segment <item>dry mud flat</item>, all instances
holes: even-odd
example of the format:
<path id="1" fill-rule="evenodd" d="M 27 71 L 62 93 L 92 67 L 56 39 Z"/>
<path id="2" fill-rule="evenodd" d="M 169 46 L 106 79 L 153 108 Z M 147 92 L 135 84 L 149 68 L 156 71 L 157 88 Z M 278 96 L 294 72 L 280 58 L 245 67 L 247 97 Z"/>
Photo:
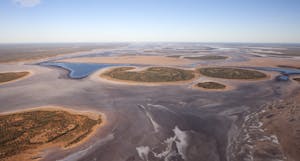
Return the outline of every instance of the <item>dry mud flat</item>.
<path id="1" fill-rule="evenodd" d="M 71 161 L 75 160 L 86 161 L 96 160 L 101 161 L 172 161 L 180 160 L 191 161 L 240 161 L 234 154 L 238 154 L 242 148 L 234 148 L 234 139 L 239 131 L 253 128 L 250 123 L 245 128 L 241 125 L 248 114 L 258 113 L 262 104 L 288 95 L 290 91 L 298 89 L 294 86 L 290 87 L 293 83 L 298 85 L 298 82 L 278 83 L 272 80 L 260 81 L 239 84 L 235 90 L 221 92 L 217 91 L 208 92 L 186 88 L 187 84 L 182 84 L 174 86 L 153 86 L 117 84 L 96 81 L 88 78 L 80 80 L 73 80 L 59 77 L 61 73 L 53 69 L 42 72 L 28 79 L 5 85 L 0 90 L 0 111 L 7 111 L 11 109 L 21 109 L 25 107 L 34 107 L 45 104 L 58 104 L 70 107 L 91 108 L 96 111 L 103 111 L 107 116 L 107 125 L 100 134 L 90 138 L 92 141 L 67 153 L 58 150 L 45 156 L 44 160 L 56 160 Z M 272 137 L 271 142 L 276 142 L 276 138 Z M 278 134 L 277 140 L 281 142 Z"/>
<path id="2" fill-rule="evenodd" d="M 300 156 L 300 106 L 293 100 L 289 100 L 285 101 L 281 100 L 268 103 L 264 105 L 256 112 L 250 114 L 246 116 L 240 132 L 233 145 L 236 152 L 232 154 L 235 160 L 247 160 L 264 161 L 266 160 L 271 161 L 284 160 L 291 161 L 295 161 L 299 160 Z"/>
<path id="3" fill-rule="evenodd" d="M 69 148 L 85 140 L 101 123 L 101 116 L 96 114 L 82 114 L 62 108 L 56 107 L 46 107 L 42 108 L 37 108 L 29 110 L 0 114 L 0 160 L 5 160 L 9 161 L 18 160 L 34 160 L 41 159 L 41 151 L 51 147 Z"/>

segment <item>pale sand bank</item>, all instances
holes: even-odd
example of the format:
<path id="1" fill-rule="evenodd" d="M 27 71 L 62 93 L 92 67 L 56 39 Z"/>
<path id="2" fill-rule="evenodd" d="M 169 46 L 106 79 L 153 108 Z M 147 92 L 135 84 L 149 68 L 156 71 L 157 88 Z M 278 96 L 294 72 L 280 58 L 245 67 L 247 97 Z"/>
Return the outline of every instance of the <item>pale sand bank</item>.
<path id="1" fill-rule="evenodd" d="M 86 63 L 98 63 L 117 64 L 133 64 L 152 65 L 186 65 L 191 63 L 194 61 L 190 60 L 182 59 L 169 57 L 161 56 L 117 56 L 119 57 L 113 56 L 115 57 L 89 57 L 75 58 L 60 60 L 60 62 L 67 62 Z"/>

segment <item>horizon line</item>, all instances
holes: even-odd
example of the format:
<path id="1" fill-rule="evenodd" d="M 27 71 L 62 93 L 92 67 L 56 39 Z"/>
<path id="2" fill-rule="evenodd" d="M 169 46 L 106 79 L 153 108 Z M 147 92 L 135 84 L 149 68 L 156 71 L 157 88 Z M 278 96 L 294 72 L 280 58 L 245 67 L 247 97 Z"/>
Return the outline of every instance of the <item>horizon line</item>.
<path id="1" fill-rule="evenodd" d="M 241 41 L 241 42 L 236 41 L 220 42 L 206 41 L 208 42 L 200 41 L 102 41 L 88 42 L 90 41 L 75 42 L 69 41 L 71 42 L 52 42 L 48 41 L 50 42 L 0 42 L 0 44 L 88 44 L 113 43 L 199 43 L 206 44 L 204 43 L 211 44 L 299 44 L 300 46 L 300 42 L 245 42 Z"/>

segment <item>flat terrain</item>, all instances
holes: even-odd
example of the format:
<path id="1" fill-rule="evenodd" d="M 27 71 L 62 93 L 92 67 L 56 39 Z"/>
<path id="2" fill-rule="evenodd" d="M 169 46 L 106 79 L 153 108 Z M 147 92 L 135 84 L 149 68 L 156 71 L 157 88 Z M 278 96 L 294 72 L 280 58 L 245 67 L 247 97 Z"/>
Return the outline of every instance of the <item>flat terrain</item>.
<path id="1" fill-rule="evenodd" d="M 299 159 L 300 157 L 300 106 L 296 102 L 292 102 L 287 101 L 283 102 L 275 102 L 265 107 L 264 110 L 260 115 L 260 119 L 263 123 L 263 127 L 266 132 L 270 134 L 278 137 L 278 141 L 281 145 L 283 151 L 286 155 L 288 159 L 288 160 L 295 161 Z"/>
<path id="2" fill-rule="evenodd" d="M 215 82 L 199 82 L 201 83 L 197 83 L 196 86 L 199 87 L 207 89 L 224 89 L 227 87 L 225 85 Z"/>
<path id="3" fill-rule="evenodd" d="M 300 47 L 296 47 L 288 48 L 283 47 L 281 48 L 274 48 L 276 49 L 268 48 L 250 48 L 250 50 L 254 53 L 266 55 L 273 56 L 285 57 L 290 56 L 300 56 Z"/>
<path id="4" fill-rule="evenodd" d="M 17 159 L 11 156 L 20 155 L 28 155 L 30 151 L 35 150 L 42 147 L 49 146 L 58 145 L 65 148 L 73 145 L 74 144 L 78 143 L 88 136 L 93 130 L 96 125 L 101 123 L 101 119 L 99 114 L 99 118 L 95 120 L 88 117 L 88 116 L 77 114 L 72 114 L 66 111 L 58 109 L 53 110 L 41 109 L 15 113 L 3 114 L 0 115 L 0 160 L 4 159 L 11 160 Z"/>
<path id="5" fill-rule="evenodd" d="M 34 73 L 29 77 L 0 85 L 0 106 L 1 118 L 5 116 L 4 123 L 10 125 L 6 129 L 11 131 L 0 133 L 1 138 L 1 145 L 11 144 L 0 149 L 13 153 L 3 153 L 16 160 L 71 161 L 178 161 L 241 161 L 246 160 L 265 161 L 278 160 L 299 161 L 299 154 L 298 147 L 300 143 L 298 134 L 300 89 L 298 81 L 277 81 L 276 77 L 282 73 L 274 71 L 250 70 L 246 67 L 277 67 L 281 65 L 299 67 L 299 57 L 266 55 L 258 56 L 248 48 L 254 45 L 260 45 L 267 50 L 282 48 L 265 44 L 218 44 L 178 43 L 137 44 L 131 43 L 130 45 L 94 52 L 87 55 L 80 52 L 76 54 L 59 56 L 48 61 L 71 61 L 83 63 L 73 71 L 84 72 L 89 68 L 83 64 L 90 62 L 109 64 L 111 63 L 124 66 L 102 68 L 89 74 L 83 79 L 73 79 L 67 76 L 69 71 L 62 68 L 55 68 L 22 62 L 0 63 L 0 72 L 4 73 L 8 71 L 30 71 Z M 47 107 L 53 106 L 74 108 L 75 113 L 63 108 L 56 112 L 47 110 L 42 115 L 40 109 L 34 109 L 35 112 L 40 111 L 38 115 L 27 119 L 32 121 L 20 121 L 20 116 L 32 111 L 33 107 Z M 195 89 L 196 84 L 200 82 L 213 82 L 226 85 L 225 89 Z M 89 135 L 80 140 L 78 144 L 72 143 L 72 139 L 78 138 L 84 131 L 66 132 L 73 128 L 73 124 L 77 124 L 84 129 L 93 129 Z M 183 59 L 187 57 L 202 56 L 205 55 L 220 55 L 231 58 L 214 61 L 206 61 L 194 59 Z M 207 70 L 217 72 L 217 77 L 206 76 L 197 69 L 220 68 L 222 70 Z M 119 67 L 119 71 L 115 71 L 123 80 L 105 76 L 99 75 Z M 101 123 L 95 119 L 86 114 L 82 111 L 92 111 L 96 114 L 101 114 Z M 13 131 L 23 130 L 23 135 L 17 135 L 18 140 L 2 141 L 14 137 Z M 154 82 L 141 82 L 131 81 L 126 79 L 145 81 L 171 81 L 166 83 Z M 40 128 L 51 130 L 38 132 L 39 126 L 32 129 L 31 125 L 41 125 Z M 84 120 L 91 120 L 91 126 L 83 126 Z M 50 136 L 58 136 L 54 141 L 47 142 Z M 23 152 L 19 155 L 13 155 L 15 151 Z M 166 57 L 171 55 L 180 55 L 180 57 Z M 295 74 L 289 78 L 300 78 Z M 6 118 L 10 115 L 19 116 Z M 51 117 L 55 121 L 48 121 Z M 187 81 L 174 81 L 183 79 Z M 136 68 L 129 64 L 135 64 Z M 63 132 L 67 133 L 60 137 Z M 44 137 L 43 133 L 49 134 Z M 153 67 L 157 67 L 149 71 Z"/>
<path id="6" fill-rule="evenodd" d="M 258 71 L 235 68 L 219 67 L 210 67 L 208 68 L 201 68 L 199 69 L 200 73 L 206 76 L 211 77 L 221 78 L 228 79 L 257 79 L 266 78 L 267 76 L 267 75 L 263 73 Z"/>
<path id="7" fill-rule="evenodd" d="M 140 82 L 168 82 L 185 81 L 193 79 L 195 76 L 194 72 L 190 70 L 186 70 L 174 68 L 164 67 L 151 67 L 141 71 L 129 71 L 134 69 L 136 68 L 130 67 L 122 67 L 120 68 L 116 68 L 106 72 L 102 74 L 102 75 L 112 79 L 121 80 L 131 81 Z"/>
<path id="8" fill-rule="evenodd" d="M 284 100 L 269 102 L 261 106 L 260 110 L 255 113 L 249 114 L 245 119 L 243 126 L 245 127 L 238 137 L 241 137 L 239 143 L 234 143 L 237 145 L 238 151 L 237 156 L 238 160 L 247 157 L 246 155 L 252 154 L 251 157 L 254 160 L 280 160 L 295 161 L 299 160 L 300 156 L 300 142 L 299 138 L 300 134 L 300 107 L 296 101 L 290 98 Z"/>
<path id="9" fill-rule="evenodd" d="M 300 82 L 300 78 L 293 78 L 293 80 Z"/>
<path id="10" fill-rule="evenodd" d="M 50 57 L 54 57 L 60 55 L 68 54 L 78 52 L 85 52 L 94 50 L 99 49 L 113 49 L 113 48 L 122 46 L 124 44 L 108 44 L 110 43 L 102 44 L 86 44 L 82 43 L 72 44 L 64 43 L 66 44 L 57 44 L 53 43 L 55 44 L 0 44 L 0 63 L 9 62 L 25 61 L 32 60 L 36 60 Z"/>
<path id="11" fill-rule="evenodd" d="M 24 71 L 26 72 L 14 72 L 0 73 L 0 84 L 3 83 L 19 79 L 26 76 L 30 74 L 31 73 Z"/>
<path id="12" fill-rule="evenodd" d="M 293 66 L 285 65 L 278 65 L 278 67 L 285 68 L 291 68 L 300 69 L 300 67 Z"/>
<path id="13" fill-rule="evenodd" d="M 76 62 L 95 63 L 99 63 L 118 64 L 134 64 L 153 65 L 183 65 L 191 63 L 191 61 L 187 60 L 183 60 L 176 58 L 172 57 L 158 56 L 112 56 L 110 57 L 94 57 L 92 58 L 88 57 L 76 58 L 64 59 L 63 62 Z"/>
<path id="14" fill-rule="evenodd" d="M 206 56 L 201 56 L 189 57 L 185 57 L 183 58 L 188 59 L 203 60 L 223 60 L 229 58 L 225 56 L 213 55 L 204 55 Z"/>

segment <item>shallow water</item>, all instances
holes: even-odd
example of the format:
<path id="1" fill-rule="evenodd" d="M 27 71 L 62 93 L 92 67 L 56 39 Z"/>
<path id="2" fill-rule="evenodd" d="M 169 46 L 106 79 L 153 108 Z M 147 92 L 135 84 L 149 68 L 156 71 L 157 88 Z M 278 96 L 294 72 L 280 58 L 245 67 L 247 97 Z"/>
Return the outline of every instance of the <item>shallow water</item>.
<path id="1" fill-rule="evenodd" d="M 81 79 L 86 77 L 98 70 L 104 68 L 114 66 L 128 66 L 128 64 L 102 64 L 84 63 L 74 63 L 56 62 L 44 62 L 39 64 L 39 65 L 46 66 L 52 66 L 62 68 L 68 70 L 69 72 L 68 77 L 74 79 Z"/>

